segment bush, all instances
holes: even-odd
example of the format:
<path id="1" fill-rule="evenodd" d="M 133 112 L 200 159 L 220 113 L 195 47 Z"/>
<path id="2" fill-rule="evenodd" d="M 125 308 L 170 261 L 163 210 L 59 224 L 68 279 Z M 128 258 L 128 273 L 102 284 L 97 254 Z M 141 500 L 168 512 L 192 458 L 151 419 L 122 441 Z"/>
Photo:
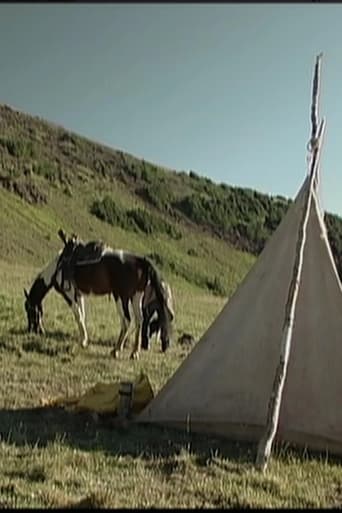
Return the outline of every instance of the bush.
<path id="1" fill-rule="evenodd" d="M 24 179 L 17 179 L 6 176 L 0 176 L 0 186 L 11 192 L 12 192 L 27 202 L 31 204 L 42 204 L 47 203 L 48 199 L 46 192 L 43 190 L 30 178 L 25 177 Z"/>
<path id="2" fill-rule="evenodd" d="M 164 233 L 173 239 L 179 240 L 182 236 L 181 232 L 180 232 L 171 224 L 165 221 L 161 218 L 155 215 L 150 214 L 148 211 L 140 209 L 132 209 L 127 212 L 127 216 L 137 227 L 140 230 L 147 234 L 160 233 Z"/>
<path id="3" fill-rule="evenodd" d="M 110 196 L 106 196 L 101 200 L 95 200 L 90 208 L 90 212 L 101 220 L 113 225 L 117 225 L 126 230 L 141 231 L 149 235 L 156 233 L 164 233 L 174 239 L 180 239 L 183 235 L 173 225 L 165 221 L 161 218 L 155 215 L 150 214 L 148 211 L 138 208 L 139 209 L 123 210 L 117 206 Z"/>
<path id="4" fill-rule="evenodd" d="M 157 226 L 155 221 L 153 217 L 149 213 L 144 210 L 140 209 L 132 209 L 127 212 L 127 216 L 131 219 L 132 225 L 136 225 L 140 230 L 147 234 L 151 234 L 155 231 Z"/>
<path id="5" fill-rule="evenodd" d="M 59 175 L 59 171 L 56 165 L 53 163 L 46 161 L 42 161 L 34 164 L 32 169 L 34 173 L 50 181 L 51 182 L 53 182 L 57 180 Z"/>
<path id="6" fill-rule="evenodd" d="M 189 176 L 189 177 L 195 180 L 201 180 L 201 177 L 195 172 L 191 170 L 190 169 Z"/>
<path id="7" fill-rule="evenodd" d="M 121 227 L 125 229 L 133 228 L 134 227 L 123 210 L 117 206 L 110 196 L 106 195 L 102 200 L 95 200 L 91 206 L 90 212 L 101 220 L 106 222 L 114 226 L 116 225 Z"/>
<path id="8" fill-rule="evenodd" d="M 14 157 L 28 157 L 32 158 L 35 154 L 34 147 L 32 142 L 28 140 L 18 140 L 7 138 L 1 138 L 0 141 L 1 146 L 5 147 L 10 155 Z"/>
<path id="9" fill-rule="evenodd" d="M 159 210 L 164 212 L 171 213 L 172 209 L 171 207 L 171 203 L 173 199 L 165 185 L 158 184 L 151 187 L 143 187 L 136 190 L 136 194 L 148 203 Z"/>
<path id="10" fill-rule="evenodd" d="M 260 253 L 271 234 L 276 229 L 287 210 L 291 202 L 283 198 L 273 199 L 266 195 L 260 194 L 253 190 L 226 186 L 224 184 L 216 185 L 207 179 L 197 178 L 196 183 L 196 192 L 183 198 L 179 201 L 172 204 L 173 208 L 179 211 L 193 222 L 208 228 L 215 234 L 222 238 L 228 239 L 235 247 L 248 251 L 256 255 Z"/>

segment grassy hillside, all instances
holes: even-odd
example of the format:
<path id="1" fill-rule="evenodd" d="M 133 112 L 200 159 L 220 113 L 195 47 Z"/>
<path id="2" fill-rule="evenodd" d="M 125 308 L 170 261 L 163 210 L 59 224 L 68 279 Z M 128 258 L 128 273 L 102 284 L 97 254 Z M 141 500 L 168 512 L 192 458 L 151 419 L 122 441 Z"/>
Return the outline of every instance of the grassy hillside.
<path id="1" fill-rule="evenodd" d="M 149 375 L 155 393 L 163 386 L 191 350 L 176 343 L 179 334 L 190 331 L 198 341 L 250 268 L 265 241 L 287 209 L 287 199 L 270 197 L 255 192 L 216 184 L 193 173 L 176 173 L 94 143 L 53 125 L 3 106 L 0 110 L 0 355 L 2 373 L 0 384 L 0 507 L 331 507 L 342 507 L 342 473 L 340 464 L 329 455 L 313 457 L 305 451 L 286 451 L 277 447 L 266 476 L 253 469 L 254 447 L 172 430 L 131 425 L 124 429 L 114 425 L 111 418 L 97 418 L 91 415 L 71 413 L 58 408 L 41 408 L 41 403 L 56 396 L 81 393 L 96 383 L 133 379 L 143 370 Z M 153 343 L 151 351 L 143 353 L 139 361 L 128 360 L 131 347 L 125 348 L 119 360 L 114 360 L 108 355 L 120 328 L 113 302 L 106 298 L 86 298 L 86 320 L 90 341 L 88 349 L 80 349 L 76 324 L 70 311 L 60 296 L 51 291 L 44 302 L 46 337 L 27 335 L 23 304 L 23 288 L 29 286 L 38 271 L 60 246 L 57 231 L 60 226 L 84 239 L 102 239 L 113 246 L 150 255 L 171 283 L 175 299 L 176 321 L 174 342 L 167 354 L 161 354 L 159 345 Z M 338 235 L 341 226 L 338 218 L 333 217 L 331 228 Z M 337 235 L 335 252 L 341 239 Z"/>
<path id="2" fill-rule="evenodd" d="M 139 169 L 146 180 L 156 181 L 156 176 L 161 176 L 159 183 L 164 183 L 163 190 L 183 191 L 182 179 L 176 173 L 163 171 L 123 153 L 100 146 L 37 119 L 20 114 L 6 107 L 0 109 L 2 128 L 0 143 L 0 199 L 2 206 L 0 213 L 1 230 L 0 258 L 9 261 L 43 264 L 59 246 L 57 231 L 60 226 L 71 232 L 77 232 L 82 239 L 101 238 L 115 247 L 120 247 L 150 255 L 167 277 L 172 275 L 176 278 L 221 295 L 229 296 L 250 266 L 253 258 L 245 252 L 237 251 L 222 240 L 183 218 L 150 205 L 142 196 L 140 186 L 144 179 L 136 180 L 132 174 L 132 169 Z M 150 195 L 158 193 L 152 182 L 147 189 Z M 111 218 L 108 213 L 108 205 L 112 208 Z"/>
<path id="3" fill-rule="evenodd" d="M 210 179 L 198 176 L 194 171 L 178 172 L 167 170 L 123 152 L 100 145 L 38 118 L 18 112 L 6 106 L 0 106 L 1 133 L 0 138 L 0 192 L 7 191 L 11 194 L 4 197 L 4 203 L 11 202 L 13 197 L 21 198 L 24 203 L 15 205 L 15 217 L 20 214 L 24 234 L 11 231 L 11 222 L 18 226 L 16 217 L 5 222 L 4 249 L 0 248 L 0 257 L 8 258 L 8 252 L 20 239 L 21 257 L 30 261 L 30 237 L 34 237 L 33 248 L 40 238 L 46 239 L 46 250 L 41 246 L 36 260 L 58 246 L 52 235 L 58 224 L 64 224 L 66 229 L 79 230 L 82 237 L 106 237 L 113 245 L 128 244 L 134 249 L 152 254 L 163 269 L 219 294 L 230 295 L 234 278 L 240 279 L 253 260 L 247 255 L 230 250 L 237 249 L 255 256 L 259 253 L 287 210 L 291 201 L 281 196 L 272 197 L 252 190 L 213 183 Z M 342 272 L 342 223 L 339 217 L 327 213 L 326 217 L 329 238 L 338 268 Z M 212 255 L 213 269 L 201 271 L 201 260 Z M 4 219 L 8 213 L 8 209 L 1 214 Z M 24 223 L 32 221 L 31 228 Z"/>

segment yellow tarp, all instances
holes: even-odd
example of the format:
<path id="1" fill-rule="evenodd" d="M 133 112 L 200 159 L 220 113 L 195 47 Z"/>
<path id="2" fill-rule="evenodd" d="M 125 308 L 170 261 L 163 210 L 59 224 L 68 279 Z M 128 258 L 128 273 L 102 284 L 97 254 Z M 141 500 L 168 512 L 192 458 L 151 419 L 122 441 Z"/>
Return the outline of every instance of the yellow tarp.
<path id="1" fill-rule="evenodd" d="M 78 411 L 91 411 L 99 414 L 103 414 L 107 413 L 116 414 L 120 399 L 119 393 L 120 381 L 112 383 L 98 383 L 79 396 L 61 397 L 49 400 L 42 400 L 43 406 L 62 406 L 69 410 Z M 148 376 L 142 373 L 133 383 L 133 392 L 131 412 L 137 414 L 153 399 L 154 395 Z"/>

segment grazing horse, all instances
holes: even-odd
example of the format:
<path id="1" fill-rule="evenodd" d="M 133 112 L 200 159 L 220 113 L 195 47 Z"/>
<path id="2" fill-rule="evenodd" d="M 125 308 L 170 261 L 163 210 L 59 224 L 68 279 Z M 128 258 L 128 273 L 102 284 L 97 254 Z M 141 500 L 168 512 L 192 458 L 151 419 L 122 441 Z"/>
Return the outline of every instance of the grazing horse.
<path id="1" fill-rule="evenodd" d="M 157 339 L 160 335 L 162 351 L 164 351 L 170 346 L 169 330 L 164 326 L 162 313 L 160 310 L 160 305 L 150 284 L 148 284 L 144 293 L 142 305 L 143 315 L 141 348 L 148 351 L 149 345 L 149 340 L 155 332 Z M 174 316 L 173 299 L 170 286 L 165 280 L 160 280 L 164 289 L 167 300 L 167 306 L 169 313 L 170 322 L 174 321 Z"/>
<path id="2" fill-rule="evenodd" d="M 161 319 L 168 338 L 170 327 L 170 314 L 167 304 L 167 297 L 157 270 L 147 258 L 121 250 L 115 250 L 95 242 L 90 242 L 85 245 L 74 236 L 68 239 L 61 229 L 58 233 L 64 244 L 64 248 L 58 254 L 36 278 L 33 283 L 29 292 L 24 289 L 25 295 L 25 306 L 28 322 L 28 329 L 39 333 L 43 333 L 42 319 L 43 313 L 42 302 L 46 294 L 53 288 L 62 295 L 72 310 L 79 328 L 83 347 L 87 347 L 88 337 L 85 322 L 84 295 L 112 295 L 115 301 L 116 307 L 119 314 L 121 327 L 118 339 L 111 354 L 116 357 L 123 347 L 128 334 L 131 320 L 130 305 L 132 307 L 135 324 L 135 343 L 131 358 L 138 358 L 140 350 L 140 334 L 143 317 L 142 310 L 142 299 L 145 289 L 150 286 L 160 307 Z"/>

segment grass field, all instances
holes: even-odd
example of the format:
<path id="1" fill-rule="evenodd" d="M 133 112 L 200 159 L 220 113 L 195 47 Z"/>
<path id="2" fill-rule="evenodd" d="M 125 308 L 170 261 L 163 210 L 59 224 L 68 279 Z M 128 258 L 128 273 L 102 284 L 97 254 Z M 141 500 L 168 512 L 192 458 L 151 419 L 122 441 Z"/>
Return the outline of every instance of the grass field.
<path id="1" fill-rule="evenodd" d="M 156 345 L 138 361 L 129 360 L 130 348 L 125 349 L 119 360 L 109 358 L 110 347 L 118 331 L 118 319 L 113 303 L 106 298 L 90 298 L 86 301 L 87 321 L 91 343 L 86 350 L 78 345 L 76 324 L 69 309 L 54 291 L 45 300 L 45 323 L 47 335 L 43 338 L 25 333 L 26 323 L 23 307 L 23 286 L 31 282 L 38 268 L 0 261 L 0 354 L 2 370 L 0 420 L 1 445 L 0 476 L 0 504 L 21 507 L 166 507 L 342 507 L 342 472 L 340 464 L 327 457 L 310 456 L 304 452 L 277 450 L 264 476 L 253 469 L 254 447 L 158 427 L 153 428 L 135 425 L 120 429 L 108 420 L 95 420 L 91 415 L 71 413 L 59 408 L 41 408 L 41 401 L 64 394 L 81 393 L 98 381 L 107 382 L 134 378 L 143 370 L 148 374 L 155 392 L 159 390 L 190 351 L 174 344 L 165 356 Z M 225 300 L 211 295 L 180 281 L 172 281 L 177 311 L 176 336 L 186 330 L 199 337 L 217 314 Z"/>

